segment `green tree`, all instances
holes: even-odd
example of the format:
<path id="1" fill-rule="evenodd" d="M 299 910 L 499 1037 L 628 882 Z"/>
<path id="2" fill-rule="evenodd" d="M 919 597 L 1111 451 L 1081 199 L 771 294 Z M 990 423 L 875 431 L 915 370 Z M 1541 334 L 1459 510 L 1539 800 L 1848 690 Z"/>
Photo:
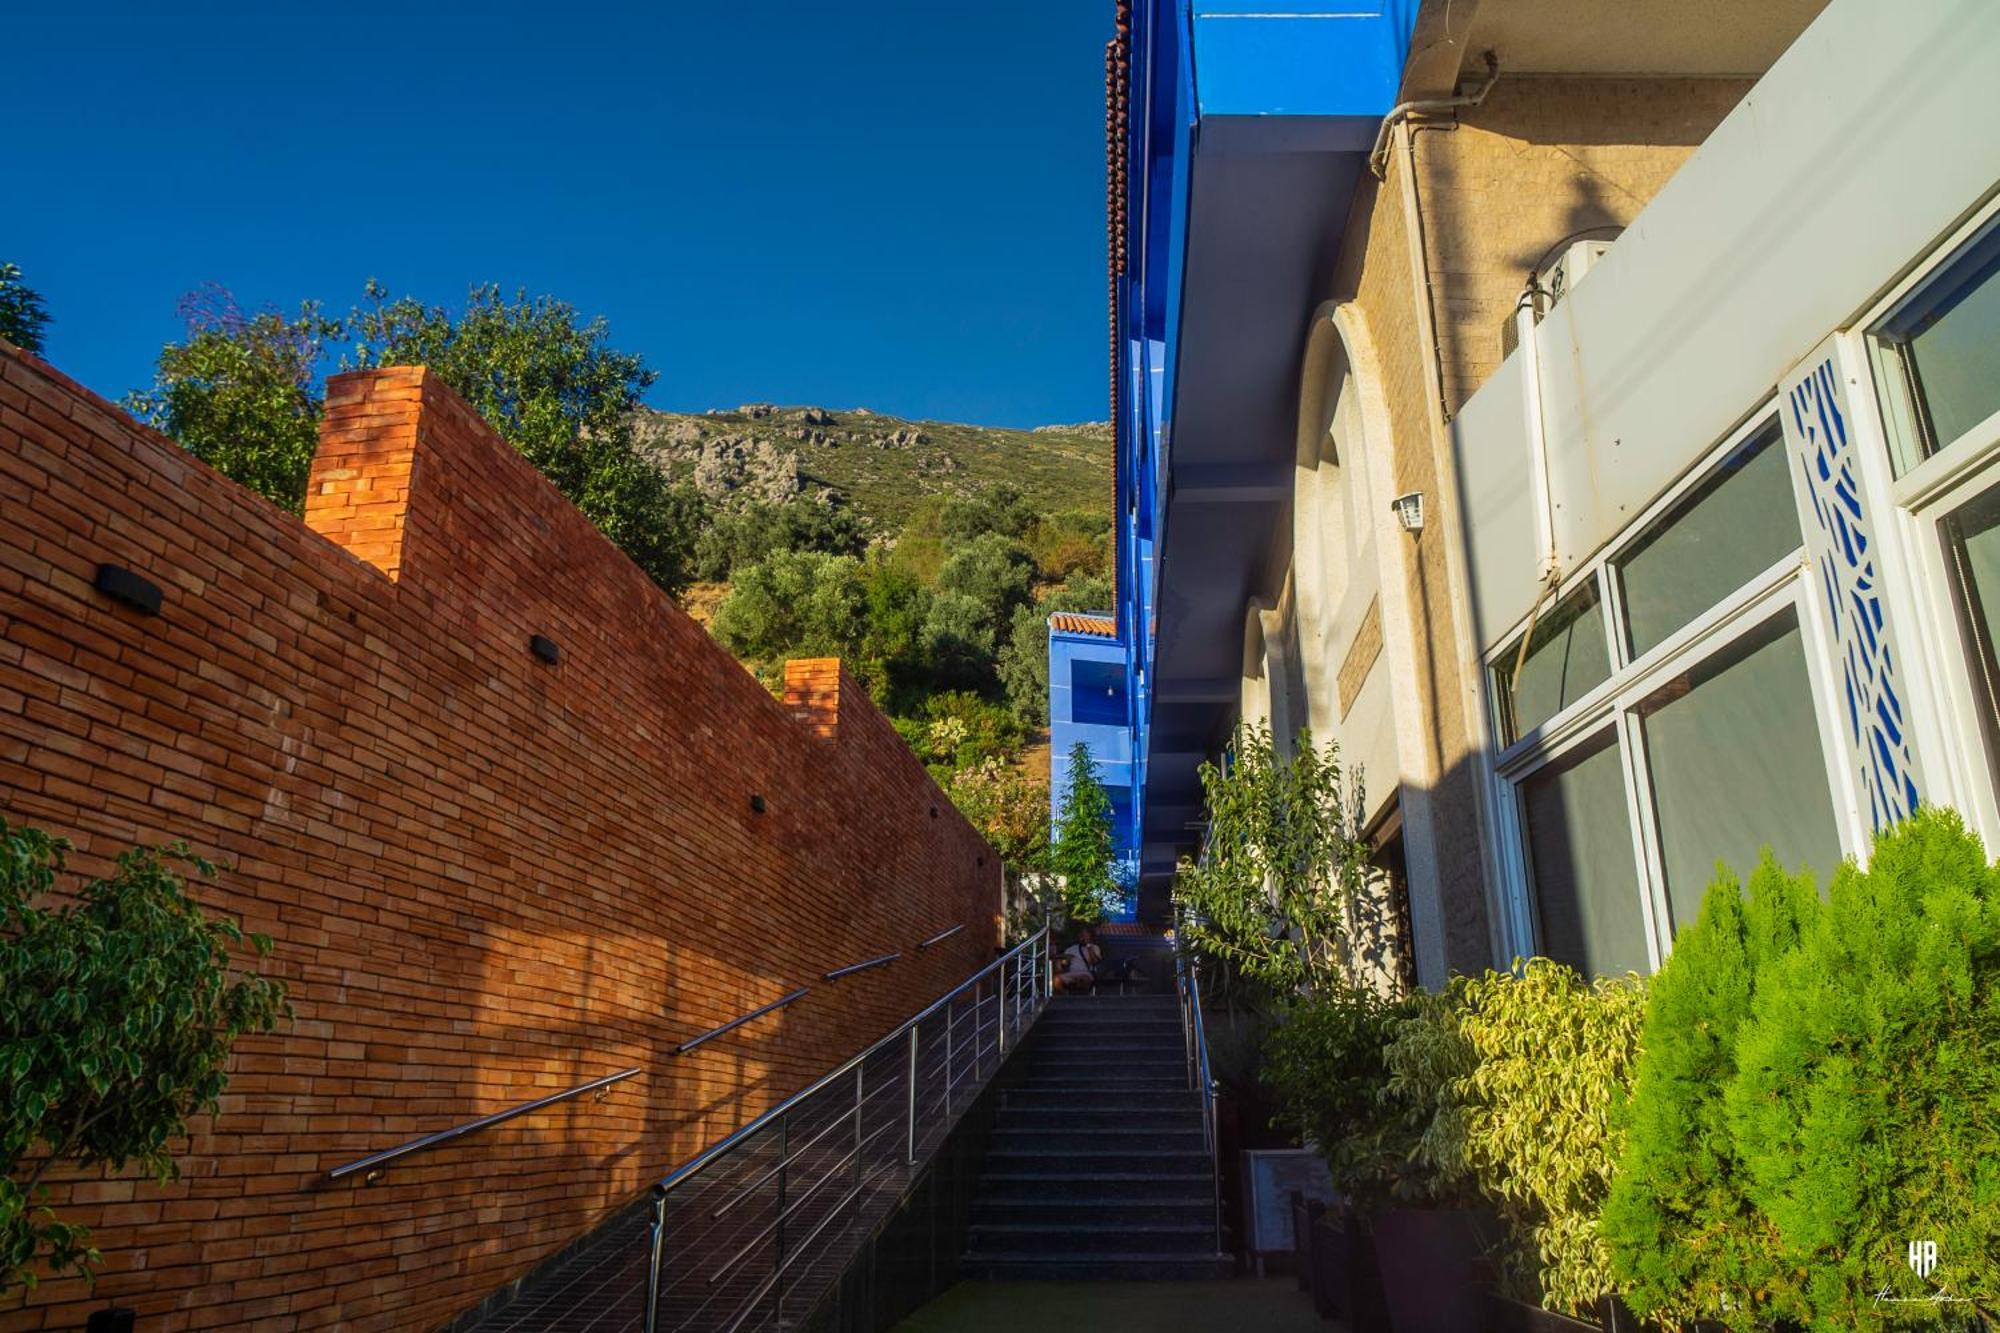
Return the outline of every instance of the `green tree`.
<path id="1" fill-rule="evenodd" d="M 1059 878 L 1063 901 L 1071 920 L 1089 922 L 1103 920 L 1120 890 L 1113 872 L 1114 850 L 1111 801 L 1087 746 L 1080 741 L 1071 748 L 1063 805 L 1049 856 L 1049 870 Z"/>
<path id="2" fill-rule="evenodd" d="M 370 305 L 336 320 L 308 301 L 294 319 L 269 311 L 247 316 L 221 288 L 210 287 L 183 300 L 188 337 L 162 349 L 152 387 L 129 396 L 127 406 L 220 471 L 296 513 L 301 510 L 324 401 L 322 363 L 333 345 L 352 342 L 346 363 L 359 367 L 425 364 L 461 395 L 655 582 L 674 594 L 686 588 L 706 507 L 693 487 L 673 484 L 633 443 L 628 414 L 653 376 L 637 358 L 610 348 L 604 321 L 583 322 L 572 307 L 547 297 L 504 299 L 495 286 L 473 288 L 459 315 L 406 298 L 394 300 L 372 281 L 366 289 Z"/>
<path id="3" fill-rule="evenodd" d="M 214 1112 L 227 1082 L 226 1063 L 238 1035 L 271 1031 L 290 1011 L 283 982 L 232 970 L 231 951 L 244 937 L 233 921 L 207 918 L 186 894 L 180 867 L 211 875 L 214 869 L 180 847 L 135 849 L 120 856 L 111 877 L 86 882 L 69 902 L 44 906 L 63 870 L 67 844 L 35 829 L 0 822 L 0 1286 L 36 1283 L 38 1266 L 88 1273 L 97 1256 L 84 1227 L 65 1222 L 48 1206 L 47 1172 L 56 1167 L 138 1166 L 162 1183 L 179 1175 L 170 1145 L 186 1135 L 190 1117 Z M 268 953 L 269 940 L 251 936 L 256 953 Z"/>
<path id="4" fill-rule="evenodd" d="M 295 514 L 301 513 L 324 400 L 319 366 L 329 345 L 345 337 L 343 322 L 324 315 L 316 302 L 305 302 L 293 318 L 271 311 L 245 315 L 226 291 L 213 285 L 184 297 L 179 308 L 186 327 L 186 340 L 163 347 L 152 387 L 128 396 L 125 406 L 216 469 Z"/>
<path id="5" fill-rule="evenodd" d="M 952 497 L 945 502 L 938 517 L 939 526 L 948 545 L 960 547 L 988 534 L 1015 541 L 1025 536 L 1039 519 L 1031 503 L 1019 489 L 1007 483 L 997 483 L 970 497 Z"/>
<path id="6" fill-rule="evenodd" d="M 42 296 L 23 282 L 20 268 L 12 263 L 0 263 L 0 337 L 31 353 L 40 354 L 44 351 L 44 329 L 52 320 Z"/>
<path id="7" fill-rule="evenodd" d="M 1101 611 L 1110 608 L 1113 600 L 1110 580 L 1098 574 L 1073 579 L 1031 605 L 1015 608 L 1008 634 L 998 653 L 995 671 L 1008 700 L 1023 725 L 1044 726 L 1048 718 L 1048 616 L 1059 611 Z"/>
<path id="8" fill-rule="evenodd" d="M 867 547 L 868 533 L 859 518 L 849 509 L 799 496 L 780 504 L 753 502 L 713 515 L 695 543 L 695 575 L 707 581 L 726 581 L 734 570 L 756 564 L 780 550 L 807 550 L 860 557 Z"/>
<path id="9" fill-rule="evenodd" d="M 853 557 L 806 551 L 783 551 L 741 572 L 716 614 L 712 627 L 718 640 L 741 658 L 770 665 L 789 657 L 836 656 L 853 659 L 864 640 L 867 599 L 861 563 Z"/>
<path id="10" fill-rule="evenodd" d="M 1204 763 L 1199 770 L 1208 818 L 1208 834 L 1199 859 L 1181 859 L 1173 889 L 1185 923 L 1184 938 L 1193 949 L 1234 965 L 1243 976 L 1279 996 L 1346 985 L 1357 960 L 1350 957 L 1349 907 L 1366 883 L 1369 847 L 1360 829 L 1364 794 L 1358 777 L 1350 783 L 1334 743 L 1316 747 L 1309 732 L 1301 732 L 1290 757 L 1278 754 L 1268 727 L 1261 723 L 1238 727 L 1224 764 Z"/>

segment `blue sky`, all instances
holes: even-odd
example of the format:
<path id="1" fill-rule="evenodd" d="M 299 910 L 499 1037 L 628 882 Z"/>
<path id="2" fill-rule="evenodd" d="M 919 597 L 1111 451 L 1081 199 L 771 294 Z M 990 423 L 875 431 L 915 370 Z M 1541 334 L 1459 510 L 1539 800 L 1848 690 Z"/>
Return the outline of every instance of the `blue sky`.
<path id="1" fill-rule="evenodd" d="M 550 293 L 610 320 L 613 341 L 660 371 L 654 405 L 687 410 L 763 399 L 1019 426 L 1103 417 L 1105 408 L 1102 43 L 1109 36 L 1111 0 L 664 0 L 650 4 L 284 4 L 21 5 L 7 18 L 9 139 L 0 175 L 0 260 L 18 263 L 52 308 L 49 359 L 114 398 L 147 380 L 160 343 L 178 334 L 177 296 L 213 279 L 251 308 L 316 297 L 344 311 L 373 275 L 396 293 L 455 304 L 474 280 Z"/>

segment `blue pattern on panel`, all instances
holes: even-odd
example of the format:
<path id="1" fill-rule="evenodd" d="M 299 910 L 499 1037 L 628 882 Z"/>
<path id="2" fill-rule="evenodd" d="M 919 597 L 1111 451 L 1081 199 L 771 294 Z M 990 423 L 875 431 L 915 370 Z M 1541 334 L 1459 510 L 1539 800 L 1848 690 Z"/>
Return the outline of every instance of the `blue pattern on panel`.
<path id="1" fill-rule="evenodd" d="M 1863 503 L 1844 394 L 1835 361 L 1828 354 L 1785 395 L 1786 422 L 1818 532 L 1808 534 L 1831 624 L 1844 689 L 1849 749 L 1872 825 L 1879 829 L 1913 812 L 1920 801 L 1911 747 L 1906 732 L 1901 678 L 1885 628 L 1886 618 L 1875 556 L 1876 546 Z"/>

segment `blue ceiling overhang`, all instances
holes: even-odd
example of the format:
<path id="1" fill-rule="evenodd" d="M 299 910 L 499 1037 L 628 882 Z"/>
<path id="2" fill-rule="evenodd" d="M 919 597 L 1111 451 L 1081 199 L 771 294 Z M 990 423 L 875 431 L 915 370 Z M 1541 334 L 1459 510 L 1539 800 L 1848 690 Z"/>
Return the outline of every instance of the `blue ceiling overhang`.
<path id="1" fill-rule="evenodd" d="M 1196 841 L 1201 798 L 1196 769 L 1224 740 L 1236 710 L 1246 600 L 1254 595 L 1287 500 L 1295 450 L 1299 371 L 1310 312 L 1329 292 L 1353 193 L 1382 117 L 1394 106 L 1419 0 L 1152 0 L 1144 32 L 1191 34 L 1191 51 L 1175 62 L 1193 103 L 1161 96 L 1161 78 L 1133 127 L 1151 124 L 1152 210 L 1134 256 L 1150 329 L 1161 329 L 1165 343 L 1148 432 L 1165 441 L 1155 584 L 1149 601 L 1155 628 L 1144 736 L 1143 869 L 1155 876 Z M 1120 468 L 1139 465 L 1139 450 L 1120 448 Z"/>

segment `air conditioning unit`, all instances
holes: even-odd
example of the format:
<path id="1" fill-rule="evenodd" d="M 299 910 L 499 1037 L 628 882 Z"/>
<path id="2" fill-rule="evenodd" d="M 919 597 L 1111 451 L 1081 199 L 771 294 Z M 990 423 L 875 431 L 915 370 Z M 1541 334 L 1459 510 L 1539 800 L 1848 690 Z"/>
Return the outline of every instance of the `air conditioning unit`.
<path id="1" fill-rule="evenodd" d="M 1563 248 L 1550 263 L 1543 266 L 1536 274 L 1536 294 L 1534 304 L 1534 318 L 1537 323 L 1575 288 L 1589 270 L 1611 250 L 1613 241 L 1606 239 L 1576 241 Z M 1518 327 L 1511 311 L 1502 328 L 1502 356 L 1511 354 L 1518 342 Z"/>
<path id="2" fill-rule="evenodd" d="M 1538 319 L 1568 295 L 1589 271 L 1613 246 L 1610 240 L 1584 240 L 1572 243 L 1551 263 L 1538 274 L 1539 284 L 1544 294 L 1538 315 Z"/>

